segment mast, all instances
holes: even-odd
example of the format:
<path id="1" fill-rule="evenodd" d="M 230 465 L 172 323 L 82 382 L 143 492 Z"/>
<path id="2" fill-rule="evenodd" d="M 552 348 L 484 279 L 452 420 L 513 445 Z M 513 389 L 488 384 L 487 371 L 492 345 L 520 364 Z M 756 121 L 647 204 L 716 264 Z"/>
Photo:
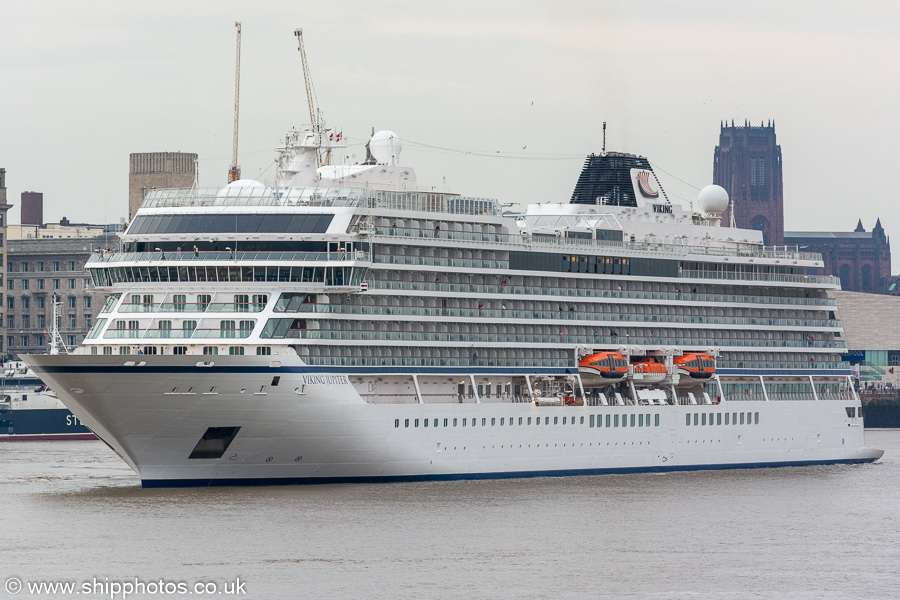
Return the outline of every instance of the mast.
<path id="1" fill-rule="evenodd" d="M 69 354 L 69 350 L 63 341 L 59 329 L 59 324 L 61 316 L 60 312 L 61 302 L 58 296 L 54 294 L 51 299 L 52 310 L 51 323 L 48 334 L 50 337 L 50 354 L 55 355 L 59 354 L 61 349 L 64 354 Z"/>

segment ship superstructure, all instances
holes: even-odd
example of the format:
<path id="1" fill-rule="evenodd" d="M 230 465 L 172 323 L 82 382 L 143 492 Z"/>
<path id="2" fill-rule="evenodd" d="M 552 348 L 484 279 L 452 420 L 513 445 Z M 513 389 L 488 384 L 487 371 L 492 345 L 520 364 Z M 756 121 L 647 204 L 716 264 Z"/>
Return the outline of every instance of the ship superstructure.
<path id="1" fill-rule="evenodd" d="M 321 133 L 290 131 L 280 149 L 275 186 L 240 179 L 221 189 L 152 190 L 123 237 L 122 251 L 96 253 L 87 265 L 95 284 L 110 291 L 109 299 L 83 345 L 69 356 L 26 358 L 80 417 L 139 473 L 145 485 L 313 482 L 516 476 L 872 461 L 882 454 L 864 446 L 860 404 L 840 354 L 845 350 L 835 304 L 827 292 L 840 288 L 836 278 L 804 274 L 822 263 L 820 255 L 763 246 L 760 232 L 718 226 L 728 195 L 714 185 L 701 192 L 698 213 L 669 202 L 646 159 L 617 152 L 588 157 L 571 203 L 534 204 L 519 214 L 504 213 L 497 201 L 419 187 L 413 170 L 400 164 L 401 142 L 391 131 L 373 135 L 364 165 L 317 167 L 317 155 L 327 143 Z"/>

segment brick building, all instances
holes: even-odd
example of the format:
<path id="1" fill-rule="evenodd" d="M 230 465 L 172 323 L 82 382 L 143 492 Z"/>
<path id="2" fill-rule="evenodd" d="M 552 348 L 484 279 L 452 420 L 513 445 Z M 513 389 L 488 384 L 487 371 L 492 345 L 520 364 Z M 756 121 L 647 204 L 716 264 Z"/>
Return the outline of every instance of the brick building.
<path id="1" fill-rule="evenodd" d="M 715 150 L 713 182 L 728 191 L 734 210 L 734 219 L 737 227 L 763 231 L 764 245 L 783 245 L 784 219 L 783 212 L 782 157 L 781 148 L 776 142 L 774 123 L 752 126 L 745 122 L 744 126 L 734 126 L 733 121 L 731 127 L 721 123 L 719 143 Z M 730 222 L 731 210 L 730 206 L 723 214 L 722 223 L 727 226 Z"/>
<path id="2" fill-rule="evenodd" d="M 134 153 L 130 155 L 129 180 L 129 211 L 128 216 L 129 222 L 133 218 L 141 204 L 147 191 L 154 188 L 190 188 L 195 182 L 197 153 L 169 152 L 153 152 L 151 153 Z"/>
<path id="3" fill-rule="evenodd" d="M 835 275 L 840 278 L 842 290 L 883 294 L 888 293 L 891 276 L 891 254 L 889 241 L 879 220 L 871 231 L 866 232 L 860 220 L 854 232 L 785 232 L 784 239 L 786 244 L 799 246 L 802 250 L 822 253 L 825 265 L 824 269 L 809 269 L 810 273 Z"/>
<path id="4" fill-rule="evenodd" d="M 43 193 L 30 191 L 21 193 L 21 214 L 20 223 L 23 225 L 43 225 Z"/>
<path id="5" fill-rule="evenodd" d="M 730 126 L 721 123 L 719 143 L 715 150 L 714 163 L 714 182 L 727 190 L 733 205 L 735 225 L 740 228 L 747 228 L 763 231 L 765 245 L 781 245 L 800 246 L 802 250 L 822 253 L 825 265 L 823 269 L 808 269 L 809 274 L 828 274 L 840 277 L 843 290 L 887 294 L 892 282 L 890 246 L 879 219 L 872 231 L 866 232 L 860 221 L 854 232 L 808 232 L 784 230 L 782 162 L 781 148 L 776 142 L 774 122 L 753 127 L 746 122 L 743 126 L 734 126 L 733 120 Z M 729 226 L 731 207 L 723 214 L 722 225 Z M 894 290 L 900 293 L 896 284 Z"/>

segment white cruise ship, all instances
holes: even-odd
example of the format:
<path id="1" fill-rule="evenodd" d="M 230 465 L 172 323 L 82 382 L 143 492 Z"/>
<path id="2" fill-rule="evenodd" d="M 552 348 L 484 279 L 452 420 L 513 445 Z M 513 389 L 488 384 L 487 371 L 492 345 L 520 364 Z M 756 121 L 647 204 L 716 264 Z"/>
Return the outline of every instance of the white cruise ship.
<path id="1" fill-rule="evenodd" d="M 529 205 L 523 214 L 504 214 L 497 201 L 419 187 L 413 169 L 399 165 L 401 142 L 391 131 L 373 135 L 364 165 L 316 167 L 325 142 L 312 133 L 291 131 L 279 150 L 275 186 L 242 179 L 220 189 L 152 190 L 124 235 L 120 251 L 95 254 L 87 265 L 96 286 L 109 290 L 109 299 L 83 345 L 68 355 L 24 357 L 76 415 L 134 469 L 145 486 L 264 484 L 521 477 L 871 462 L 883 452 L 865 447 L 861 407 L 845 362 L 840 320 L 828 291 L 840 288 L 834 277 L 806 275 L 806 269 L 823 265 L 820 255 L 763 246 L 760 232 L 719 226 L 728 195 L 715 185 L 702 190 L 696 213 L 669 202 L 646 158 L 617 152 L 588 156 L 570 202 Z"/>

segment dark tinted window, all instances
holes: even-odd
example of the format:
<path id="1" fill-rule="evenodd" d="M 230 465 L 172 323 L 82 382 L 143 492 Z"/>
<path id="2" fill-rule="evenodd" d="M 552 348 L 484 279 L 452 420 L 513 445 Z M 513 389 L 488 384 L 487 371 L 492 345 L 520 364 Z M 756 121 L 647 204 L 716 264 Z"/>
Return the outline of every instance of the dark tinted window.
<path id="1" fill-rule="evenodd" d="M 219 215 L 177 215 L 137 216 L 129 230 L 129 234 L 190 234 L 241 233 L 325 233 L 334 215 L 297 214 L 221 214 Z"/>

